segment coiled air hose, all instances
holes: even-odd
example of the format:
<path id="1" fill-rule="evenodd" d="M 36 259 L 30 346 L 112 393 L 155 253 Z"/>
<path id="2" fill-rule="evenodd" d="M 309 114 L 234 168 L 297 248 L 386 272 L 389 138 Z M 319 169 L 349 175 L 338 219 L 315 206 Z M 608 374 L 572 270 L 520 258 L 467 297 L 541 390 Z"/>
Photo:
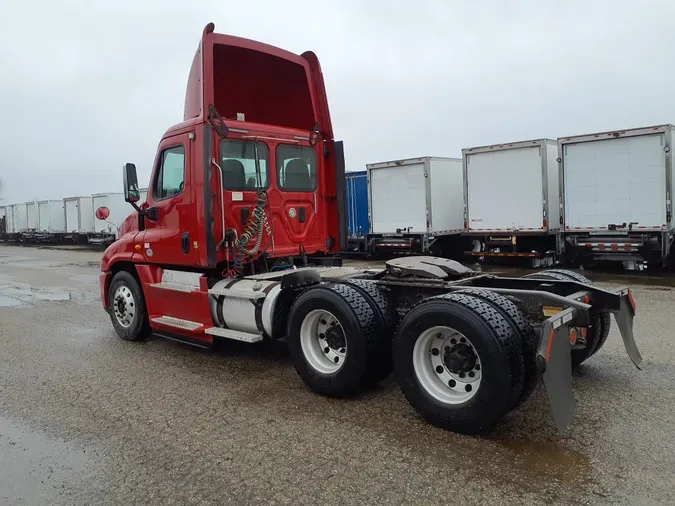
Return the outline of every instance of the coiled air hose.
<path id="1" fill-rule="evenodd" d="M 236 252 L 234 263 L 234 270 L 240 273 L 242 272 L 244 259 L 247 256 L 254 256 L 260 252 L 262 245 L 264 232 L 268 237 L 272 237 L 272 234 L 266 213 L 267 197 L 267 192 L 263 191 L 259 191 L 256 203 L 248 220 L 244 228 L 244 232 L 235 240 Z M 251 248 L 249 244 L 255 236 L 255 243 Z"/>

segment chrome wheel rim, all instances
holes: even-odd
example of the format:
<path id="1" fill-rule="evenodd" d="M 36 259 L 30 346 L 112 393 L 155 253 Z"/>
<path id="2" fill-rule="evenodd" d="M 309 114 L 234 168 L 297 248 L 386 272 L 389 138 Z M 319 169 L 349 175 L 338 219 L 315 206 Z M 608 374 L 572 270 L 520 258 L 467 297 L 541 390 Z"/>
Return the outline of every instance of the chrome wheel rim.
<path id="1" fill-rule="evenodd" d="M 345 362 L 347 353 L 347 347 L 344 330 L 336 317 L 328 311 L 320 309 L 316 309 L 307 314 L 301 325 L 300 334 L 301 347 L 306 360 L 313 369 L 322 374 L 333 374 L 342 368 Z"/>
<path id="2" fill-rule="evenodd" d="M 452 328 L 444 326 L 435 326 L 424 331 L 416 341 L 413 351 L 413 364 L 416 376 L 423 389 L 430 395 L 442 403 L 455 405 L 464 403 L 472 399 L 479 391 L 482 375 L 482 366 L 479 355 L 470 340 L 460 332 Z"/>
<path id="3" fill-rule="evenodd" d="M 117 288 L 114 294 L 112 304 L 114 313 L 117 321 L 122 327 L 127 328 L 132 325 L 136 312 L 135 300 L 132 293 L 128 287 L 124 285 Z"/>

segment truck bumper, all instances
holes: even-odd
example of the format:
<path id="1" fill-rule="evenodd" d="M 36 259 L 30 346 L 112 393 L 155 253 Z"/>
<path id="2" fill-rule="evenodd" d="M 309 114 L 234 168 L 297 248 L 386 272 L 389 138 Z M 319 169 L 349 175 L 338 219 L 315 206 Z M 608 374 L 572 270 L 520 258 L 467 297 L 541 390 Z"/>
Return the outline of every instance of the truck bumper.
<path id="1" fill-rule="evenodd" d="M 536 358 L 537 366 L 542 373 L 554 419 L 558 428 L 562 433 L 573 417 L 576 406 L 572 388 L 571 346 L 570 339 L 570 331 L 574 326 L 576 308 L 570 307 L 545 321 L 541 329 L 541 335 L 540 346 Z M 618 299 L 617 309 L 611 311 L 614 315 L 622 337 L 627 353 L 637 368 L 640 368 L 642 358 L 634 340 L 633 331 L 633 321 L 635 313 L 635 304 L 629 289 L 623 288 L 613 293 Z"/>
<path id="2" fill-rule="evenodd" d="M 111 277 L 111 273 L 106 272 L 99 275 L 99 285 L 100 289 L 101 301 L 105 310 L 108 310 L 108 305 L 107 294 L 109 283 Z"/>

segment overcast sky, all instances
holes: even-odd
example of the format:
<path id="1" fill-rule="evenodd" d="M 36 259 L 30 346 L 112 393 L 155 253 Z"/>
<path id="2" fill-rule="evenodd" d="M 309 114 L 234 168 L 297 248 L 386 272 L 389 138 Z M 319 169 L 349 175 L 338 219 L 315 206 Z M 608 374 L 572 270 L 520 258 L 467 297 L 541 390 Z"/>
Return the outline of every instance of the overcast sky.
<path id="1" fill-rule="evenodd" d="M 181 121 L 188 70 L 204 26 L 213 20 L 217 31 L 259 40 L 296 52 L 313 49 L 322 63 L 336 137 L 344 140 L 348 171 L 362 169 L 366 163 L 426 155 L 459 157 L 462 147 L 675 122 L 675 41 L 675 1 L 598 0 L 557 2 L 540 0 L 482 1 L 345 1 L 325 3 L 314 1 L 221 1 L 118 0 L 111 2 L 6 0 L 0 10 L 0 175 L 5 184 L 3 204 L 121 190 L 121 166 L 130 160 L 139 168 L 139 182 L 147 182 L 157 143 L 168 126 Z"/>

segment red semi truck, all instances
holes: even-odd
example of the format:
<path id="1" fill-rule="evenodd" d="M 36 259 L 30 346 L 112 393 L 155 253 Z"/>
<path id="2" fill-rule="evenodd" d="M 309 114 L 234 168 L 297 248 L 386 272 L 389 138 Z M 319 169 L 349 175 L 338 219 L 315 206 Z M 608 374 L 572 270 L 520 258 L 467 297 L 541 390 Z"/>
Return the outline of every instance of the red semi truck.
<path id="1" fill-rule="evenodd" d="M 299 375 L 315 393 L 347 397 L 385 378 L 393 371 L 407 399 L 424 418 L 437 426 L 464 433 L 485 432 L 526 398 L 543 375 L 556 423 L 561 430 L 570 422 L 574 409 L 571 370 L 602 348 L 614 313 L 630 359 L 639 367 L 641 359 L 633 338 L 634 301 L 628 289 L 603 290 L 576 273 L 554 269 L 516 279 L 479 274 L 453 261 L 424 256 L 390 260 L 382 270 L 342 267 L 338 253 L 346 244 L 343 145 L 334 138 L 322 74 L 317 57 L 311 51 L 298 55 L 258 42 L 215 33 L 213 23 L 205 28 L 189 73 L 183 122 L 168 129 L 159 143 L 146 201 L 139 206 L 140 193 L 134 164 L 124 166 L 125 199 L 136 209 L 121 225 L 117 241 L 108 247 L 102 259 L 100 280 L 101 300 L 119 336 L 132 342 L 154 334 L 206 347 L 223 338 L 253 343 L 266 339 L 287 339 L 291 358 Z M 98 209 L 97 217 L 105 219 L 105 209 Z"/>

